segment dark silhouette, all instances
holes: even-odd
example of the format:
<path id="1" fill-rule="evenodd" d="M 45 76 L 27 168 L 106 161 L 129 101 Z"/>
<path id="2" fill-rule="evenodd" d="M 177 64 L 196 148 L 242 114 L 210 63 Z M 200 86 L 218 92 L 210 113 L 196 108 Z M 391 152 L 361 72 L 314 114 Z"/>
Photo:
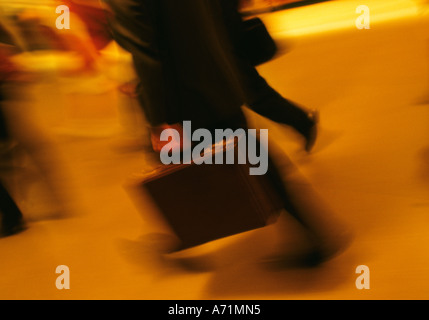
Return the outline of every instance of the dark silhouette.
<path id="1" fill-rule="evenodd" d="M 225 14 L 227 1 L 189 0 L 178 1 L 158 0 L 109 0 L 108 3 L 114 17 L 111 23 L 113 33 L 119 44 L 132 54 L 136 71 L 140 81 L 137 91 L 137 97 L 150 125 L 154 128 L 152 138 L 154 149 L 158 149 L 160 128 L 171 126 L 176 127 L 185 120 L 191 120 L 193 129 L 204 128 L 208 129 L 247 128 L 247 123 L 241 108 L 244 102 L 251 101 L 252 106 L 267 116 L 280 114 L 288 124 L 292 123 L 308 138 L 307 149 L 311 146 L 310 132 L 314 126 L 314 120 L 305 113 L 289 104 L 285 114 L 282 109 L 286 101 L 267 85 L 261 77 L 253 75 L 257 71 L 244 65 L 243 60 L 239 63 L 234 52 L 237 48 L 231 41 L 231 28 L 228 24 L 230 20 Z M 316 265 L 338 253 L 344 244 L 337 240 L 344 230 L 332 228 L 335 224 L 329 215 L 322 217 L 318 211 L 318 206 L 305 206 L 298 198 L 292 186 L 283 180 L 274 163 L 270 160 L 267 175 L 281 197 L 284 209 L 296 219 L 310 243 L 310 248 L 293 256 L 293 262 L 302 265 Z M 283 254 L 279 260 L 291 262 L 290 257 Z M 306 203 L 312 203 L 313 199 L 310 194 L 306 194 Z M 252 87 L 258 89 L 254 96 L 248 95 Z M 288 119 L 287 113 L 294 114 L 293 120 Z M 248 71 L 252 76 L 244 76 Z"/>

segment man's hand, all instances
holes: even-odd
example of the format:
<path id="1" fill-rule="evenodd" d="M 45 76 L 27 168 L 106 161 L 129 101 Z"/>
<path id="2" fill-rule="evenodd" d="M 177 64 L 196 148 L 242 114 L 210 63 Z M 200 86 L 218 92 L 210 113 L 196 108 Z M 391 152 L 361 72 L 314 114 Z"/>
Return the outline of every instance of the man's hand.
<path id="1" fill-rule="evenodd" d="M 170 144 L 171 149 L 174 151 L 183 151 L 183 144 L 185 140 L 183 133 L 183 127 L 179 124 L 174 124 L 170 125 L 164 124 L 166 125 L 162 125 L 155 127 L 151 128 L 151 138 L 152 146 L 153 150 L 160 153 L 162 149 L 166 144 Z M 167 130 L 166 133 L 168 133 L 168 130 L 175 130 L 179 133 L 179 140 L 175 140 L 175 134 L 168 134 L 169 137 L 172 137 L 167 141 L 160 141 L 161 133 L 165 130 Z"/>

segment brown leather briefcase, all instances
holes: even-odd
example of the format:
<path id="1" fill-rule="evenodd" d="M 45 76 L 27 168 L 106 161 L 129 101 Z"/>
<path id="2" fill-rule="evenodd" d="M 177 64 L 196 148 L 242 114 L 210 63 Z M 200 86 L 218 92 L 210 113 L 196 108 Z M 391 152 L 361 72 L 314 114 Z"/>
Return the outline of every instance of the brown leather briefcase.
<path id="1" fill-rule="evenodd" d="M 180 241 L 180 246 L 173 251 L 177 251 L 193 247 L 215 240 L 240 233 L 263 227 L 274 221 L 282 207 L 279 197 L 265 175 L 249 175 L 249 164 L 191 164 L 175 164 L 162 166 L 150 173 L 140 177 L 131 184 L 134 195 L 145 192 L 156 206 L 160 219 L 165 220 Z"/>

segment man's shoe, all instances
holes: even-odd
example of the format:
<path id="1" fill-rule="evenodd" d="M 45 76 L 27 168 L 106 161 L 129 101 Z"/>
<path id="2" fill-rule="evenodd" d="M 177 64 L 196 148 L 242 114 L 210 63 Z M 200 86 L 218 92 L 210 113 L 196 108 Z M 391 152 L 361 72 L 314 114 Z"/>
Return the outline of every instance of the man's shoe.
<path id="1" fill-rule="evenodd" d="M 24 231 L 27 229 L 25 222 L 21 221 L 20 222 L 11 226 L 3 226 L 0 231 L 0 238 L 2 237 L 6 237 L 14 235 Z"/>
<path id="2" fill-rule="evenodd" d="M 310 152 L 314 145 L 317 137 L 318 126 L 319 120 L 319 113 L 317 110 L 313 110 L 308 113 L 308 116 L 312 124 L 311 126 L 305 135 L 305 145 L 304 147 L 307 152 Z"/>

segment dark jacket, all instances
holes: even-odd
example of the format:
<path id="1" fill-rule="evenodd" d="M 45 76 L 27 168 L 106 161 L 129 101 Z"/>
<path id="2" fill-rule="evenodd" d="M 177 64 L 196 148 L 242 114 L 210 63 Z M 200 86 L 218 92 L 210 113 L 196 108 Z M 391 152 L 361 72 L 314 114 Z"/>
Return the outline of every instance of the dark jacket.
<path id="1" fill-rule="evenodd" d="M 190 119 L 195 127 L 226 127 L 237 119 L 242 118 L 243 97 L 237 76 L 234 59 L 230 54 L 231 50 L 222 15 L 221 6 L 217 0 L 106 0 L 114 17 L 110 22 L 114 37 L 119 44 L 132 54 L 136 71 L 140 79 L 138 90 L 138 99 L 150 124 L 154 126 L 164 123 L 175 123 Z"/>

